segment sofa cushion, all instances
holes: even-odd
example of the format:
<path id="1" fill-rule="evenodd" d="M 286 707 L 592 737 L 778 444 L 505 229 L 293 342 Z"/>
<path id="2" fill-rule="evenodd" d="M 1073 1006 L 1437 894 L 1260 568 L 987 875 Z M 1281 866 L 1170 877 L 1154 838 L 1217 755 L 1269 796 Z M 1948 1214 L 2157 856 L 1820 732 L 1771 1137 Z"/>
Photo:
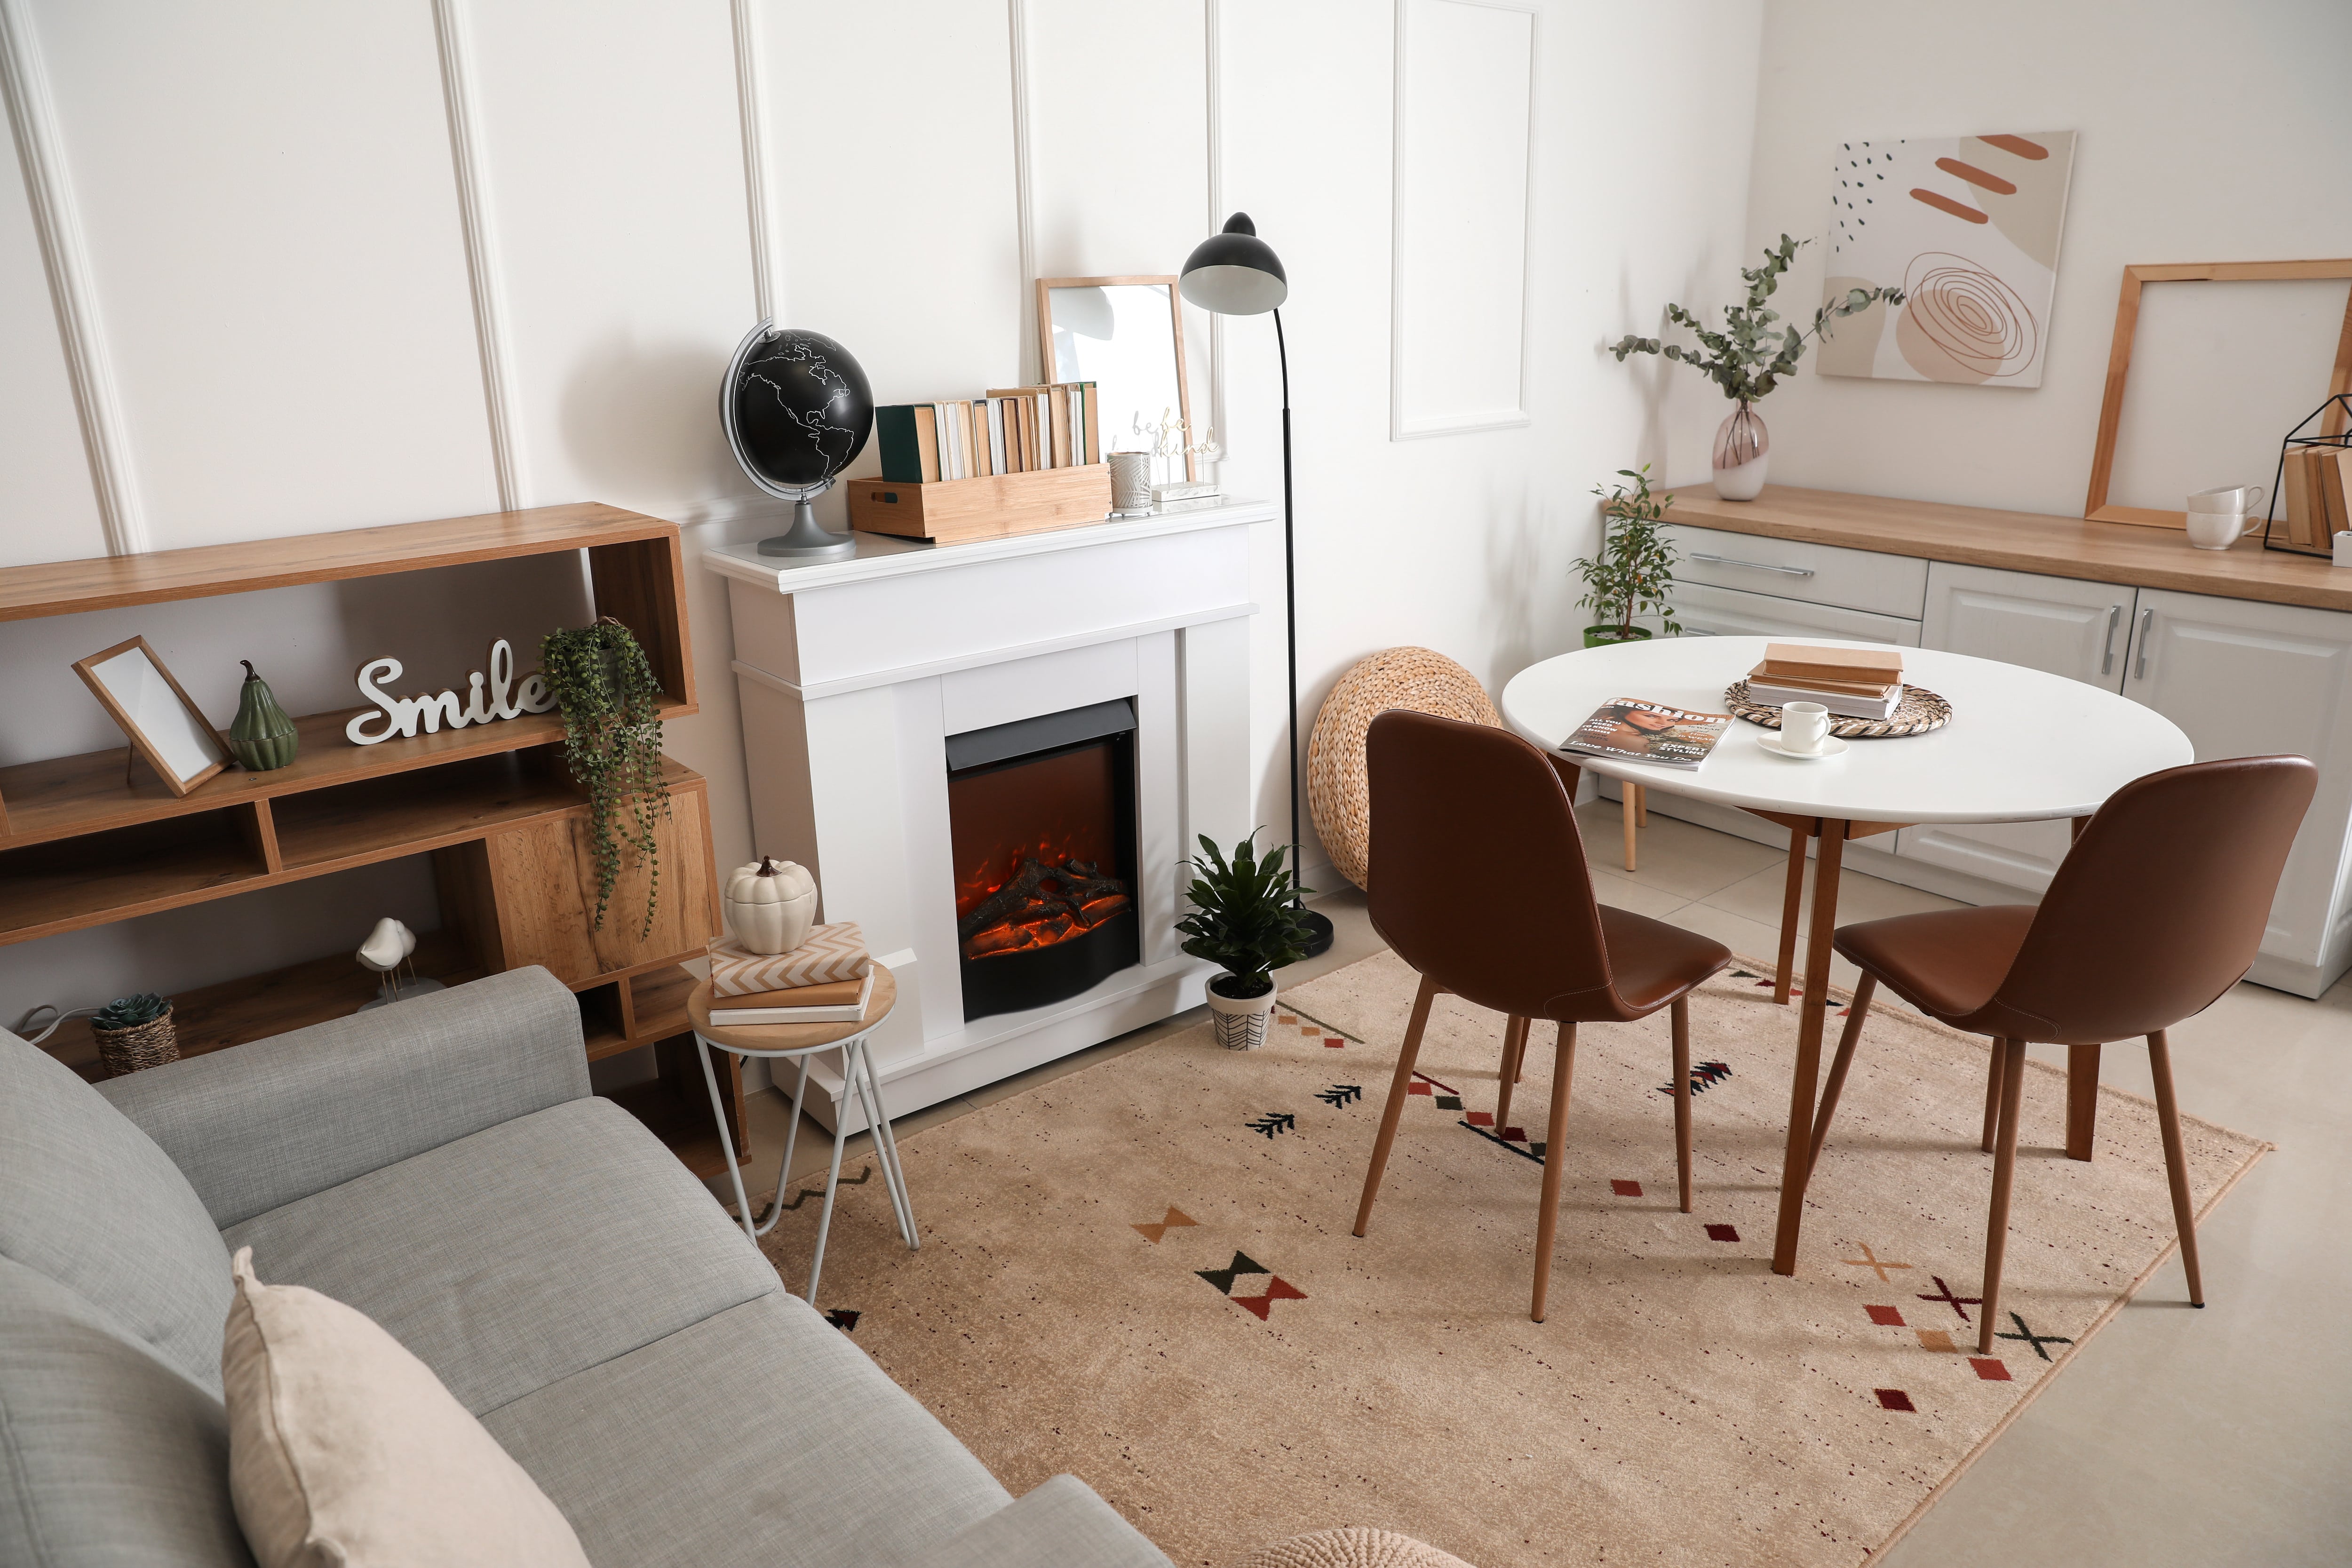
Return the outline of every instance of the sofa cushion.
<path id="1" fill-rule="evenodd" d="M 909 1558 L 1002 1508 L 1011 1500 L 976 1458 L 842 1333 L 798 1299 L 780 1292 L 750 1301 L 623 1357 L 534 1393 L 483 1417 L 485 1426 L 565 1511 L 593 1563 L 645 1568 L 829 1568 Z"/>
<path id="2" fill-rule="evenodd" d="M 227 1249 L 190 1183 L 151 1139 L 68 1067 L 14 1035 L 0 1036 L 0 1258 L 11 1258 L 65 1285 L 215 1394 L 219 1389 L 220 1334 L 231 1295 Z"/>
<path id="3" fill-rule="evenodd" d="M 425 1563 L 505 1568 L 589 1568 L 577 1539 L 559 1510 L 419 1360 L 359 1311 L 304 1287 L 262 1284 L 242 1249 L 231 1262 L 237 1289 L 225 1332 L 224 1379 L 232 1439 L 230 1479 L 238 1521 L 263 1568 L 404 1568 Z"/>
<path id="4" fill-rule="evenodd" d="M 889 1560 L 886 1568 L 1171 1568 L 1169 1559 L 1112 1508 L 1075 1476 L 1064 1474 L 1048 1479 L 1008 1506 L 914 1556 Z M 1343 1560 L 1335 1559 L 1328 1568 L 1354 1568 Z"/>
<path id="5" fill-rule="evenodd" d="M 677 1158 L 627 1112 L 605 1100 L 583 1098 L 475 1133 L 255 1217 L 225 1233 L 231 1247 L 253 1247 L 255 1268 L 265 1279 L 309 1287 L 362 1311 L 423 1360 L 477 1415 L 782 1286 L 775 1273 Z"/>
<path id="6" fill-rule="evenodd" d="M 34 1268 L 0 1258 L 0 1563 L 60 1568 L 254 1568 L 230 1500 L 227 1418 L 220 1400 L 94 1304 Z"/>

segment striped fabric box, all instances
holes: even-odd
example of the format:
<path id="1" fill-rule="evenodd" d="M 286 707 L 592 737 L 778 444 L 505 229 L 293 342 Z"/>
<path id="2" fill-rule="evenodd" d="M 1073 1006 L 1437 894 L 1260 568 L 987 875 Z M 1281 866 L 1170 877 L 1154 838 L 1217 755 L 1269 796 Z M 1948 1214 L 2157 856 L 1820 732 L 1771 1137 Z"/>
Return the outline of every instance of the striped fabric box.
<path id="1" fill-rule="evenodd" d="M 712 941 L 708 949 L 715 999 L 863 978 L 873 964 L 858 926 L 854 921 L 814 926 L 803 945 L 781 955 L 749 952 L 732 935 Z"/>

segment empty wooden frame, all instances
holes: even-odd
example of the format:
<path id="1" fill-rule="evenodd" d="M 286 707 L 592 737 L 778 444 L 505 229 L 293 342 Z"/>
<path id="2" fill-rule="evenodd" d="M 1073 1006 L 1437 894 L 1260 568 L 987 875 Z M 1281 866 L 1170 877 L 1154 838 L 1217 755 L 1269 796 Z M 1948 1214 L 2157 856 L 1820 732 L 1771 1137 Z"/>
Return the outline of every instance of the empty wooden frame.
<path id="1" fill-rule="evenodd" d="M 1034 281 L 1042 383 L 1089 381 L 1096 383 L 1101 439 L 1106 452 L 1120 448 L 1121 438 L 1133 438 L 1133 422 L 1155 423 L 1171 406 L 1184 424 L 1186 447 L 1199 439 L 1192 425 L 1181 292 L 1175 276 L 1123 276 L 1087 278 L 1042 278 Z M 1184 460 L 1188 478 L 1198 477 L 1197 458 L 1188 452 Z M 1168 353 L 1163 359 L 1160 336 L 1163 307 Z"/>
<path id="2" fill-rule="evenodd" d="M 2107 500 L 2143 284 L 2149 282 L 2207 281 L 2261 281 L 2352 279 L 2352 258 L 2314 260 L 2127 266 L 2124 271 L 2084 513 L 2085 520 L 2185 529 L 2185 512 L 2109 505 Z M 2326 395 L 2352 391 L 2352 291 L 2348 291 L 2347 308 Z M 2322 434 L 2342 434 L 2343 416 L 2337 409 L 2330 412 Z"/>
<path id="3" fill-rule="evenodd" d="M 149 764 L 175 796 L 184 797 L 224 769 L 229 758 L 226 745 L 194 702 L 142 637 L 134 637 L 71 665 L 126 736 L 135 754 Z"/>

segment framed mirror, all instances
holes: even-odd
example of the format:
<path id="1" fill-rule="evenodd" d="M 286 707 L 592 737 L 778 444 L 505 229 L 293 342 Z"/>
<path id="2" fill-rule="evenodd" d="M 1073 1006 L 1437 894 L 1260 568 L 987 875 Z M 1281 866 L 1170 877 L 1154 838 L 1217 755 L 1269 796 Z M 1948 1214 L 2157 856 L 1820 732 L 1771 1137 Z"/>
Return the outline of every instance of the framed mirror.
<path id="1" fill-rule="evenodd" d="M 1181 302 L 1175 277 L 1129 277 L 1038 279 L 1037 318 L 1044 379 L 1049 382 L 1094 382 L 1104 451 L 1152 450 L 1166 410 L 1172 409 L 1191 431 Z M 1196 459 L 1184 458 L 1186 478 L 1195 477 Z"/>
<path id="2" fill-rule="evenodd" d="M 73 668 L 128 737 L 135 752 L 151 765 L 175 795 L 185 796 L 226 766 L 228 755 L 218 734 L 140 636 L 73 664 Z"/>

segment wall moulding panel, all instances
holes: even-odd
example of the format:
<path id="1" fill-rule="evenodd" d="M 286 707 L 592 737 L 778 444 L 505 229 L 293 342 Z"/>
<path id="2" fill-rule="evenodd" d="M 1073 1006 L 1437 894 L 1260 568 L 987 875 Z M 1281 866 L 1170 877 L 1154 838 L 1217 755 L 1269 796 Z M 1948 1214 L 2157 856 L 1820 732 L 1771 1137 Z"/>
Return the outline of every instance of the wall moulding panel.
<path id="1" fill-rule="evenodd" d="M 515 435 L 516 390 L 488 169 L 480 150 L 480 114 L 465 0 L 434 0 L 434 17 L 455 175 L 481 362 L 492 460 L 500 509 L 512 511 L 525 505 L 525 482 Z"/>
<path id="2" fill-rule="evenodd" d="M 1537 16 L 1531 7 L 1492 0 L 1399 0 L 1396 9 L 1391 315 L 1391 439 L 1527 425 L 1527 300 L 1534 163 Z"/>

